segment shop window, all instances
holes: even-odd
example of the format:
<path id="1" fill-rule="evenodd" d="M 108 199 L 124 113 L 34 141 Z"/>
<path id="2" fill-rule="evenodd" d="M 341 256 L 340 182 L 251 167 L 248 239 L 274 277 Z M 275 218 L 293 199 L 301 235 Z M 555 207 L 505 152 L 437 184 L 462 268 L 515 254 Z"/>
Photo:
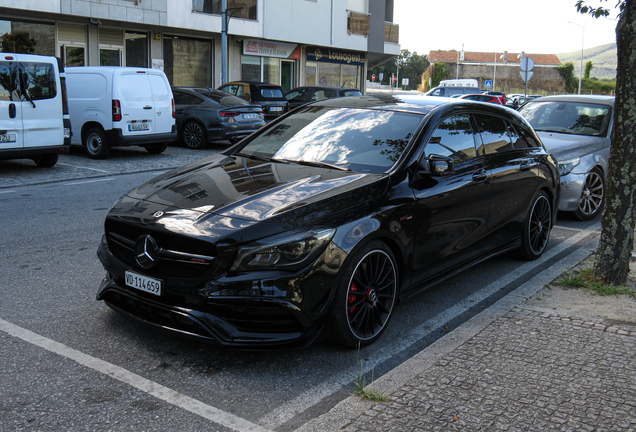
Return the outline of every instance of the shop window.
<path id="1" fill-rule="evenodd" d="M 317 67 L 316 65 L 307 63 L 305 70 L 306 76 L 306 85 L 316 85 Z"/>
<path id="2" fill-rule="evenodd" d="M 319 84 L 320 85 L 340 86 L 340 64 L 324 63 L 319 63 L 318 66 L 319 74 L 318 72 Z"/>
<path id="3" fill-rule="evenodd" d="M 242 74 L 241 79 L 245 81 L 261 81 L 261 58 L 256 56 L 250 56 L 242 55 L 241 60 Z"/>
<path id="4" fill-rule="evenodd" d="M 149 58 L 148 51 L 148 33 L 139 33 L 126 31 L 125 37 L 126 66 L 139 67 L 148 67 Z"/>
<path id="5" fill-rule="evenodd" d="M 100 66 L 121 66 L 121 50 L 117 49 L 100 49 Z"/>
<path id="6" fill-rule="evenodd" d="M 56 55 L 55 48 L 55 25 L 51 23 L 37 22 L 31 22 L 16 20 L 0 20 L 0 36 L 9 33 L 10 35 L 19 32 L 26 33 L 25 37 L 21 35 L 20 39 L 35 40 L 34 46 L 29 43 L 29 48 L 33 48 L 33 54 L 52 56 Z M 15 42 L 10 38 L 6 38 L 0 44 L 1 52 L 16 52 Z M 22 49 L 18 51 L 24 52 Z"/>
<path id="7" fill-rule="evenodd" d="M 64 64 L 66 67 L 77 66 L 86 66 L 86 54 L 85 56 L 86 49 L 85 47 L 71 46 L 62 46 Z"/>
<path id="8" fill-rule="evenodd" d="M 280 85 L 280 60 L 277 58 L 263 57 L 263 82 L 267 83 L 272 84 Z"/>

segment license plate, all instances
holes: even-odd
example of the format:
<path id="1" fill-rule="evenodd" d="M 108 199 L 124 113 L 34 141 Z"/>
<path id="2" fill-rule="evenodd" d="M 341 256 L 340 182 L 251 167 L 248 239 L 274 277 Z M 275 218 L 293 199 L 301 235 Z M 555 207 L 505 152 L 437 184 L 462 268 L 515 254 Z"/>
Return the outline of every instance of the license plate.
<path id="1" fill-rule="evenodd" d="M 249 113 L 247 114 L 242 114 L 242 118 L 247 120 L 250 119 L 257 119 L 257 114 Z"/>
<path id="2" fill-rule="evenodd" d="M 269 110 L 271 112 L 281 112 L 283 111 L 283 107 L 270 107 Z"/>
<path id="3" fill-rule="evenodd" d="M 14 134 L 3 134 L 1 135 L 0 136 L 0 143 L 15 142 L 16 140 L 16 135 Z"/>
<path id="4" fill-rule="evenodd" d="M 129 124 L 128 126 L 128 130 L 131 131 L 136 131 L 149 130 L 149 124 L 145 123 L 136 123 L 134 124 Z"/>
<path id="5" fill-rule="evenodd" d="M 156 295 L 161 295 L 162 287 L 162 281 L 144 276 L 126 270 L 125 275 L 125 282 L 127 286 L 146 292 Z"/>

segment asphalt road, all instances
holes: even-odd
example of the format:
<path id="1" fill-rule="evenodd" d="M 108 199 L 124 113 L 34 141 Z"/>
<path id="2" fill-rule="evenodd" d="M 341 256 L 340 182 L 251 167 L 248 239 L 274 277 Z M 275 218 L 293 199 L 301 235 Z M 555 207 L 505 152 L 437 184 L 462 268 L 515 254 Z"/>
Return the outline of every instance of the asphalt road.
<path id="1" fill-rule="evenodd" d="M 95 253 L 102 234 L 103 220 L 111 204 L 124 193 L 166 169 L 218 152 L 226 147 L 221 145 L 199 152 L 172 146 L 163 155 L 150 155 L 142 149 L 114 150 L 111 160 L 92 161 L 78 151 L 62 156 L 57 166 L 49 170 L 39 169 L 30 161 L 0 161 L 0 379 L 0 431 L 33 430 L 73 430 L 202 431 L 256 430 L 294 431 L 353 393 L 356 382 L 372 382 L 482 311 L 526 281 L 552 267 L 598 234 L 599 220 L 581 223 L 559 219 L 546 254 L 539 260 L 527 263 L 506 255 L 490 260 L 400 305 L 383 337 L 372 346 L 353 352 L 324 342 L 303 350 L 280 352 L 242 352 L 167 336 L 122 317 L 94 298 L 104 272 Z"/>

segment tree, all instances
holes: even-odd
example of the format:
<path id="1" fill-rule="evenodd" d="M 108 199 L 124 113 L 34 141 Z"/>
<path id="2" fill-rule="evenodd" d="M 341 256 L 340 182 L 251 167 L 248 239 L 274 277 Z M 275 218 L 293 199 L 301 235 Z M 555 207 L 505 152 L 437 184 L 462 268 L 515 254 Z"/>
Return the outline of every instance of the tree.
<path id="1" fill-rule="evenodd" d="M 575 78 L 574 73 L 574 65 L 572 62 L 568 62 L 560 66 L 556 67 L 556 69 L 565 82 L 565 88 L 566 92 L 570 93 L 574 93 L 578 88 L 578 79 Z"/>
<path id="2" fill-rule="evenodd" d="M 619 22 L 616 29 L 618 53 L 618 59 L 614 123 L 609 164 L 608 182 L 606 190 L 605 208 L 602 217 L 602 231 L 593 275 L 599 280 L 608 284 L 622 285 L 626 283 L 634 240 L 635 217 L 634 204 L 636 189 L 636 137 L 633 133 L 636 127 L 636 112 L 633 107 L 636 96 L 636 63 L 634 59 L 636 54 L 636 7 L 633 0 L 621 0 L 617 5 L 621 11 Z M 598 17 L 609 15 L 609 10 L 601 7 L 597 8 L 587 6 L 583 0 L 579 0 L 576 5 L 579 12 Z"/>
<path id="3" fill-rule="evenodd" d="M 583 78 L 586 79 L 590 79 L 590 77 L 591 71 L 593 67 L 593 63 L 592 61 L 588 61 L 585 66 L 584 74 Z"/>
<path id="4" fill-rule="evenodd" d="M 2 35 L 2 52 L 33 54 L 35 50 L 36 40 L 30 36 L 29 31 L 21 31 L 16 31 L 10 32 Z"/>
<path id="5" fill-rule="evenodd" d="M 418 55 L 416 51 L 412 53 L 406 49 L 402 49 L 401 54 L 392 60 L 381 65 L 368 70 L 367 79 L 371 80 L 371 74 L 376 74 L 376 82 L 380 82 L 379 75 L 382 72 L 384 77 L 383 81 L 389 80 L 391 76 L 399 74 L 400 82 L 402 78 L 409 78 L 409 84 L 407 88 L 412 89 L 416 88 L 421 74 L 426 70 L 429 64 L 427 55 Z"/>

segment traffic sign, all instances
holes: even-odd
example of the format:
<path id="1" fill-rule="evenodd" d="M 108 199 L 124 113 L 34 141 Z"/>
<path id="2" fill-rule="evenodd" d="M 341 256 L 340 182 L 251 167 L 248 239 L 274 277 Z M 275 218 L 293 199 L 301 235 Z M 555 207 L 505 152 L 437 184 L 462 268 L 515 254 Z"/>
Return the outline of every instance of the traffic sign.
<path id="1" fill-rule="evenodd" d="M 397 82 L 397 76 L 393 76 L 393 82 Z"/>
<path id="2" fill-rule="evenodd" d="M 486 80 L 485 83 L 485 87 L 488 88 L 492 88 L 492 80 Z"/>
<path id="3" fill-rule="evenodd" d="M 531 78 L 534 72 L 532 71 L 521 70 L 520 73 L 521 76 L 525 83 L 527 83 Z"/>
<path id="4" fill-rule="evenodd" d="M 534 62 L 532 58 L 530 57 L 525 57 L 520 61 L 520 66 L 522 71 L 530 71 L 532 70 L 534 66 Z"/>
<path id="5" fill-rule="evenodd" d="M 372 80 L 374 83 L 375 79 L 375 74 L 372 74 Z"/>

